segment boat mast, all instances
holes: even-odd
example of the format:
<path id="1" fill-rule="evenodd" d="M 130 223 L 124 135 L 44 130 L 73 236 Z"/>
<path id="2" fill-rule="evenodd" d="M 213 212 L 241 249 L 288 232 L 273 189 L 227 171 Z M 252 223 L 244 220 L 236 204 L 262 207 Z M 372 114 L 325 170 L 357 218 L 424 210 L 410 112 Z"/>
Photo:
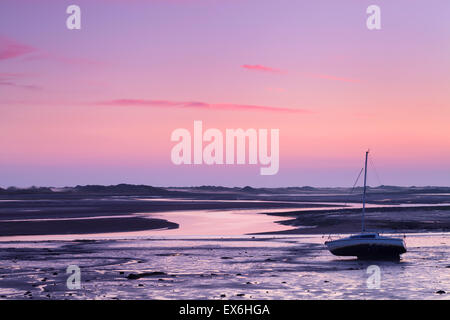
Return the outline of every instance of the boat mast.
<path id="1" fill-rule="evenodd" d="M 363 198 L 362 217 L 362 232 L 366 231 L 365 230 L 365 206 L 366 190 L 367 172 L 367 167 L 368 155 L 369 151 L 370 150 L 366 151 L 365 162 L 365 167 L 364 165 L 365 170 L 364 175 L 364 181 Z"/>

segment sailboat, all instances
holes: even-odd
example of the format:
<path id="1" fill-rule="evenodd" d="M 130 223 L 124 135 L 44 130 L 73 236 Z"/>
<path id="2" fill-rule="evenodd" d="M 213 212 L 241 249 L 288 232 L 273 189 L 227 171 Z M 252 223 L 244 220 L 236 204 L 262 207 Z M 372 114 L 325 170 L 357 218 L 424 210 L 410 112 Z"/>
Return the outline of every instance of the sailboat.
<path id="1" fill-rule="evenodd" d="M 358 234 L 336 240 L 326 241 L 325 244 L 331 253 L 338 256 L 355 256 L 359 259 L 399 259 L 401 254 L 406 253 L 406 247 L 403 239 L 383 236 L 375 232 L 366 232 L 365 223 L 366 182 L 367 180 L 367 164 L 369 151 L 367 151 L 365 156 L 364 179 L 363 199 L 362 210 L 362 232 Z"/>

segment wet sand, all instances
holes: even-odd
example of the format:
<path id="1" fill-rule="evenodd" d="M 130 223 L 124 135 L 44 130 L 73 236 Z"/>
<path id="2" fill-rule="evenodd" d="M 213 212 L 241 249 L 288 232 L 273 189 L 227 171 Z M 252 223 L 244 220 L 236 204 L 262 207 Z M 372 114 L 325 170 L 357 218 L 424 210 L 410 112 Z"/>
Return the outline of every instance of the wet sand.
<path id="1" fill-rule="evenodd" d="M 247 210 L 259 210 L 264 213 L 271 209 L 275 212 L 282 208 L 288 209 L 309 208 L 322 208 L 328 206 L 323 204 L 307 204 L 288 202 L 250 200 L 213 200 L 193 198 L 189 199 L 154 198 L 129 196 L 125 197 L 97 196 L 82 197 L 68 200 L 62 194 L 61 198 L 56 198 L 40 200 L 36 199 L 3 199 L 0 203 L 0 240 L 6 236 L 84 234 L 120 232 L 130 232 L 148 230 L 165 230 L 178 228 L 179 224 L 175 221 L 171 221 L 172 217 L 169 213 L 168 218 L 161 218 L 162 213 L 183 212 L 189 211 L 193 212 Z M 270 229 L 265 228 L 261 231 L 269 231 Z M 259 219 L 267 220 L 266 216 Z M 269 218 L 269 220 L 277 220 L 274 218 Z"/>
<path id="2" fill-rule="evenodd" d="M 314 190 L 302 193 L 272 192 L 213 190 L 173 190 L 176 195 L 145 195 L 82 193 L 0 195 L 0 299 L 449 299 L 450 283 L 450 203 L 448 193 L 396 190 L 379 190 L 369 197 L 366 221 L 369 229 L 405 234 L 408 251 L 399 262 L 363 261 L 332 256 L 326 249 L 324 242 L 329 234 L 359 232 L 361 223 L 360 194 L 345 198 L 342 190 Z M 382 270 L 381 289 L 368 289 L 366 268 L 373 264 L 378 265 Z M 66 269 L 71 264 L 81 268 L 81 290 L 68 290 Z"/>
<path id="3" fill-rule="evenodd" d="M 450 206 L 444 205 L 429 206 L 425 204 L 421 206 L 407 207 L 398 207 L 394 206 L 378 208 L 367 208 L 365 217 L 367 230 L 402 233 L 433 232 L 450 232 Z M 361 231 L 361 209 L 353 209 L 320 210 L 310 211 L 307 210 L 295 212 L 275 213 L 272 214 L 285 218 L 290 217 L 293 219 L 284 220 L 279 222 L 281 224 L 294 227 L 288 230 L 272 232 L 278 234 L 334 234 L 355 233 Z"/>
<path id="4" fill-rule="evenodd" d="M 89 234 L 123 232 L 131 232 L 156 229 L 161 230 L 177 229 L 179 224 L 160 219 L 148 218 L 144 218 L 129 216 L 131 217 L 119 218 L 116 217 L 96 219 L 92 218 L 70 219 L 63 219 L 26 221 L 22 220 L 4 221 L 0 222 L 0 231 L 1 237 L 16 236 L 43 235 Z"/>
<path id="5" fill-rule="evenodd" d="M 400 262 L 378 261 L 360 261 L 350 258 L 340 258 L 333 256 L 324 248 L 322 236 L 281 236 L 199 237 L 152 239 L 71 241 L 0 242 L 0 298 L 5 299 L 449 299 L 450 283 L 449 270 L 450 234 L 410 234 L 406 239 L 408 250 Z M 75 264 L 81 269 L 81 290 L 71 290 L 67 288 L 67 266 Z M 367 267 L 374 264 L 381 268 L 380 289 L 367 288 Z"/>
<path id="6" fill-rule="evenodd" d="M 161 234 L 180 235 L 202 235 L 208 229 L 210 235 L 235 235 L 264 233 L 279 234 L 322 234 L 359 232 L 361 225 L 361 210 L 358 203 L 331 203 L 257 201 L 228 201 L 218 200 L 210 201 L 178 199 L 143 199 L 138 198 L 120 199 L 101 198 L 99 199 L 82 199 L 68 202 L 64 200 L 42 201 L 24 201 L 4 202 L 0 203 L 0 239 L 11 236 L 124 233 L 131 232 L 149 231 L 147 235 L 153 235 L 159 230 L 172 230 Z M 384 207 L 368 207 L 366 215 L 366 222 L 368 229 L 375 230 L 407 233 L 414 232 L 450 232 L 450 206 L 446 204 L 433 204 L 407 204 L 403 207 L 388 205 Z"/>

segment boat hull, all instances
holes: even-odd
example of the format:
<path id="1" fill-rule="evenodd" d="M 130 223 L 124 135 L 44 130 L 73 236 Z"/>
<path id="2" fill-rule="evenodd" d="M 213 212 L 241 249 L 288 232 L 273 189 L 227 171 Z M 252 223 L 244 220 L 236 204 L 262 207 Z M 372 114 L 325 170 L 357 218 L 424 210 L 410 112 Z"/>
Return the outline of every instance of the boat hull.
<path id="1" fill-rule="evenodd" d="M 333 241 L 326 242 L 327 247 L 331 253 L 337 256 L 355 256 L 361 259 L 380 259 L 378 258 L 396 259 L 400 257 L 400 255 L 406 252 L 406 248 L 402 239 L 378 239 L 366 240 L 342 239 Z"/>

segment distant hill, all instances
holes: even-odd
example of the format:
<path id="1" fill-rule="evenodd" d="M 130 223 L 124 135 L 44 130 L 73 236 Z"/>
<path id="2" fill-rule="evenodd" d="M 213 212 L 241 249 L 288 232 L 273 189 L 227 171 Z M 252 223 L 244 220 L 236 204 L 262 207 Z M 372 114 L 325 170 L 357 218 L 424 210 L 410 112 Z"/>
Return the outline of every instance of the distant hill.
<path id="1" fill-rule="evenodd" d="M 89 194 L 122 195 L 173 195 L 182 194 L 182 192 L 176 191 L 172 191 L 162 188 L 144 185 L 120 184 L 116 185 L 105 186 L 101 185 L 91 185 L 60 188 L 40 187 L 22 188 L 10 187 L 6 189 L 0 188 L 0 194 L 6 195 L 35 194 Z"/>
<path id="2" fill-rule="evenodd" d="M 0 194 L 8 195 L 13 194 L 46 194 L 54 192 L 48 187 L 33 187 L 35 186 L 28 188 L 23 188 L 9 187 L 5 189 L 1 188 L 0 189 Z"/>
<path id="3" fill-rule="evenodd" d="M 72 192 L 82 193 L 101 194 L 122 194 L 145 195 L 172 195 L 180 192 L 174 191 L 170 191 L 163 188 L 144 185 L 119 184 L 117 185 L 104 186 L 102 185 L 95 185 L 77 186 L 72 189 Z"/>
<path id="4" fill-rule="evenodd" d="M 206 186 L 184 187 L 173 187 L 167 188 L 144 185 L 122 184 L 116 185 L 78 185 L 74 187 L 65 187 L 61 188 L 43 187 L 18 188 L 16 187 L 0 188 L 0 195 L 24 195 L 43 194 L 56 195 L 60 194 L 73 195 L 91 194 L 106 195 L 139 195 L 162 196 L 181 196 L 206 193 L 230 193 L 237 194 L 241 193 L 252 194 L 297 194 L 331 193 L 346 194 L 350 192 L 351 188 L 330 187 L 326 188 L 317 188 L 308 186 L 298 187 L 260 188 L 255 188 L 250 186 L 240 187 Z M 382 185 L 375 187 L 368 187 L 371 193 L 394 193 L 398 194 L 405 193 L 450 193 L 450 187 L 437 187 L 431 186 L 419 187 L 413 186 L 409 187 L 391 186 Z M 362 192 L 362 187 L 357 187 L 353 190 L 357 192 Z"/>

